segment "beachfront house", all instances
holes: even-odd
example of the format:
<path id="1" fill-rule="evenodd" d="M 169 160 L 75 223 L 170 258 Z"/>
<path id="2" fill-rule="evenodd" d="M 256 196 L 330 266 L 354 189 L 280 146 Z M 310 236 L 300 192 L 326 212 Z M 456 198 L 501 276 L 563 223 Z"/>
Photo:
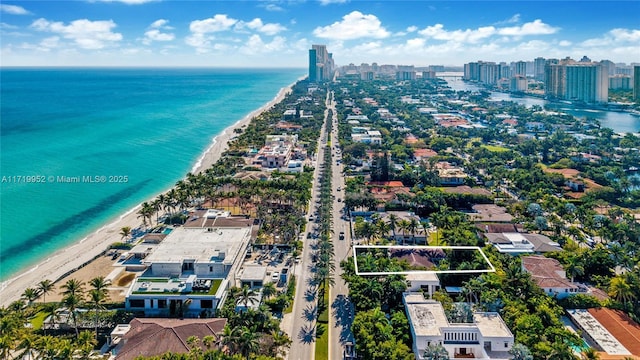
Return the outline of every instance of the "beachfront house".
<path id="1" fill-rule="evenodd" d="M 298 139 L 297 135 L 266 135 L 265 144 L 254 157 L 252 161 L 252 165 L 273 169 L 287 167 L 290 160 Z"/>
<path id="2" fill-rule="evenodd" d="M 244 258 L 251 236 L 251 226 L 241 226 L 197 227 L 180 227 L 173 230 L 142 262 L 148 267 L 132 284 L 126 294 L 125 308 L 129 311 L 144 312 L 145 316 L 173 316 L 196 317 L 203 314 L 209 315 L 224 302 L 229 287 L 235 284 L 235 276 Z"/>
<path id="3" fill-rule="evenodd" d="M 430 346 L 442 345 L 449 354 L 449 358 L 497 359 L 507 359 L 512 357 L 507 352 L 512 348 L 515 338 L 498 313 L 492 312 L 473 312 L 473 322 L 465 323 L 451 323 L 447 318 L 442 304 L 433 300 L 428 300 L 420 293 L 404 293 L 403 301 L 409 322 L 411 334 L 413 338 L 413 351 L 417 360 L 425 359 L 425 350 Z"/>

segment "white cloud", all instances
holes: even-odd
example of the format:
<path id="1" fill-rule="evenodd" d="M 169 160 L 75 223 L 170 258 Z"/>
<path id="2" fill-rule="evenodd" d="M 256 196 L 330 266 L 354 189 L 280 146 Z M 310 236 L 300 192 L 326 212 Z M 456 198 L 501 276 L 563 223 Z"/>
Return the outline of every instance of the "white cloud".
<path id="1" fill-rule="evenodd" d="M 418 33 L 428 38 L 432 38 L 436 40 L 449 41 L 468 43 L 474 43 L 491 36 L 496 33 L 496 29 L 492 26 L 482 27 L 472 30 L 472 29 L 448 31 L 444 29 L 444 25 L 440 24 L 426 27 L 425 29 L 419 31 Z"/>
<path id="2" fill-rule="evenodd" d="M 601 37 L 597 38 L 588 39 L 582 42 L 580 45 L 586 47 L 591 47 L 614 46 L 629 42 L 630 43 L 640 43 L 640 30 L 616 28 L 611 30 Z"/>
<path id="3" fill-rule="evenodd" d="M 516 14 L 511 17 L 511 18 L 501 21 L 495 23 L 495 25 L 500 25 L 517 23 L 520 22 L 520 14 Z"/>
<path id="4" fill-rule="evenodd" d="M 447 41 L 453 41 L 465 43 L 477 43 L 490 37 L 499 35 L 512 37 L 512 39 L 506 38 L 501 39 L 506 42 L 511 41 L 523 36 L 532 35 L 544 35 L 556 33 L 560 28 L 552 27 L 538 19 L 534 21 L 526 23 L 520 26 L 517 26 L 497 28 L 493 26 L 480 27 L 476 29 L 461 29 L 449 31 L 445 29 L 443 24 L 436 24 L 425 28 L 417 32 L 422 36 L 436 40 Z"/>
<path id="5" fill-rule="evenodd" d="M 239 21 L 236 19 L 230 18 L 225 14 L 216 14 L 214 17 L 202 20 L 195 20 L 190 23 L 190 31 L 194 33 L 206 33 L 219 32 L 223 31 L 228 30 Z"/>
<path id="6" fill-rule="evenodd" d="M 526 23 L 520 26 L 506 27 L 498 29 L 498 34 L 502 35 L 513 36 L 542 35 L 552 34 L 558 31 L 559 28 L 551 26 L 542 22 L 539 18 L 531 22 Z"/>
<path id="7" fill-rule="evenodd" d="M 7 30 L 9 30 L 18 29 L 18 26 L 13 25 L 2 22 L 0 24 L 0 29 Z"/>
<path id="8" fill-rule="evenodd" d="M 327 5 L 337 3 L 335 4 L 340 4 L 345 3 L 349 0 L 319 0 L 320 4 L 324 6 Z"/>
<path id="9" fill-rule="evenodd" d="M 162 30 L 169 30 L 173 28 L 167 25 L 169 20 L 163 19 L 158 19 L 151 24 L 149 28 L 145 33 L 144 39 L 142 40 L 144 44 L 148 45 L 155 41 L 160 41 L 165 42 L 174 40 L 175 36 L 173 33 L 162 32 Z"/>
<path id="10" fill-rule="evenodd" d="M 14 15 L 28 15 L 32 13 L 20 6 L 15 5 L 1 4 L 0 5 L 0 12 L 9 14 Z"/>
<path id="11" fill-rule="evenodd" d="M 408 28 L 407 26 L 406 32 L 410 33 L 414 32 L 418 30 L 418 27 L 416 26 L 409 26 Z"/>
<path id="12" fill-rule="evenodd" d="M 156 28 L 158 29 L 163 28 L 167 29 L 171 29 L 173 28 L 167 25 L 169 21 L 165 19 L 159 19 L 155 21 L 150 25 L 150 28 Z"/>
<path id="13" fill-rule="evenodd" d="M 264 6 L 265 10 L 275 12 L 284 11 L 284 9 L 276 4 L 271 3 Z"/>
<path id="14" fill-rule="evenodd" d="M 640 42 L 640 30 L 634 29 L 635 30 L 617 28 L 612 30 L 608 34 L 612 37 L 615 42 L 636 42 L 636 43 Z"/>
<path id="15" fill-rule="evenodd" d="M 117 26 L 112 20 L 104 21 L 91 21 L 87 19 L 83 19 L 75 20 L 66 25 L 62 22 L 51 22 L 43 18 L 40 18 L 32 23 L 31 27 L 37 30 L 55 33 L 61 35 L 65 38 L 74 41 L 80 47 L 84 49 L 101 49 L 122 40 L 122 34 L 111 31 Z"/>
<path id="16" fill-rule="evenodd" d="M 370 14 L 366 15 L 358 11 L 354 11 L 342 17 L 342 21 L 336 22 L 330 25 L 322 27 L 317 27 L 312 33 L 319 38 L 325 38 L 337 40 L 348 40 L 362 38 L 386 38 L 391 35 L 381 24 L 380 20 L 374 15 Z"/>
<path id="17" fill-rule="evenodd" d="M 285 27 L 277 23 L 270 23 L 264 24 L 260 18 L 256 18 L 249 22 L 240 21 L 236 23 L 235 28 L 238 29 L 248 28 L 265 34 L 270 36 L 275 35 L 287 29 Z"/>
<path id="18" fill-rule="evenodd" d="M 557 45 L 565 47 L 570 46 L 571 46 L 572 42 L 565 40 L 563 40 L 557 43 L 559 44 Z"/>
<path id="19" fill-rule="evenodd" d="M 285 48 L 286 44 L 286 38 L 279 36 L 275 37 L 271 42 L 265 43 L 258 34 L 255 34 L 250 36 L 248 40 L 245 44 L 240 50 L 244 54 L 252 55 L 260 53 L 268 53 L 272 52 L 281 51 Z"/>
<path id="20" fill-rule="evenodd" d="M 196 48 L 196 53 L 207 53 L 214 49 L 215 51 L 215 46 L 212 46 L 212 41 L 216 38 L 211 33 L 223 32 L 231 29 L 239 21 L 236 19 L 230 18 L 225 14 L 217 14 L 213 17 L 202 20 L 195 20 L 190 23 L 190 28 L 191 34 L 185 40 L 186 44 Z"/>

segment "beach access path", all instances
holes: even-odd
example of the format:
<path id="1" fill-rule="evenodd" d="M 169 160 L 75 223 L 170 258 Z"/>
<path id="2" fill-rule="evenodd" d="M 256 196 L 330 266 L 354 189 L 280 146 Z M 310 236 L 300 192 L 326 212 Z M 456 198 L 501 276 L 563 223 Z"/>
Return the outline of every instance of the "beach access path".
<path id="1" fill-rule="evenodd" d="M 132 230 L 141 227 L 141 221 L 138 217 L 137 212 L 141 207 L 138 205 L 110 223 L 106 225 L 79 241 L 53 254 L 38 264 L 2 283 L 0 290 L 0 306 L 6 307 L 11 303 L 20 299 L 25 289 L 30 287 L 35 288 L 40 281 L 47 279 L 55 282 L 89 263 L 103 254 L 110 244 L 121 241 L 120 231 L 122 227 L 129 226 Z M 254 118 L 283 100 L 287 94 L 291 92 L 294 83 L 280 90 L 278 94 L 270 101 L 258 109 L 253 111 L 215 137 L 214 142 L 197 161 L 192 172 L 199 173 L 209 168 L 217 162 L 227 147 L 229 141 L 234 137 L 234 130 L 246 127 L 250 122 Z M 95 274 L 95 276 L 107 276 L 107 274 Z"/>

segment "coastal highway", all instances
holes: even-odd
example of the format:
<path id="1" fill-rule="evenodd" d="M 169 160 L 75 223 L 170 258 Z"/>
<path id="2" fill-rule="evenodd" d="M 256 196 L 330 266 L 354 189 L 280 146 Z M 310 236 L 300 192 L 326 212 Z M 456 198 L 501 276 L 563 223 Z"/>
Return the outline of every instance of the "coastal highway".
<path id="1" fill-rule="evenodd" d="M 320 133 L 313 180 L 311 201 L 307 215 L 307 219 L 314 215 L 314 221 L 309 221 L 303 236 L 303 248 L 300 262 L 293 271 L 296 276 L 296 289 L 292 314 L 286 314 L 281 325 L 283 330 L 288 333 L 292 341 L 288 356 L 289 360 L 313 360 L 315 356 L 317 314 L 317 297 L 315 293 L 315 287 L 309 286 L 312 275 L 313 263 L 311 259 L 312 247 L 317 241 L 315 238 L 311 239 L 306 234 L 312 233 L 315 226 L 315 216 L 316 204 L 320 197 L 319 174 L 324 161 L 324 153 L 328 136 L 325 129 L 328 120 L 328 108 L 325 112 L 325 120 Z M 327 105 L 329 105 L 329 94 L 327 94 Z M 330 164 L 323 164 L 329 167 Z"/>
<path id="2" fill-rule="evenodd" d="M 341 276 L 343 272 L 339 263 L 351 255 L 351 235 L 349 221 L 343 220 L 343 215 L 345 188 L 345 180 L 343 175 L 342 162 L 337 163 L 342 157 L 338 145 L 338 120 L 334 101 L 328 107 L 333 110 L 333 117 L 332 150 L 334 154 L 332 162 L 332 184 L 334 200 L 333 209 L 333 230 L 332 239 L 334 246 L 334 253 L 335 271 L 334 275 L 335 285 L 330 288 L 329 297 L 330 310 L 329 323 L 329 360 L 343 359 L 346 342 L 353 342 L 353 337 L 351 331 L 351 324 L 354 316 L 354 309 L 348 297 L 348 287 Z M 345 235 L 341 240 L 341 234 Z"/>

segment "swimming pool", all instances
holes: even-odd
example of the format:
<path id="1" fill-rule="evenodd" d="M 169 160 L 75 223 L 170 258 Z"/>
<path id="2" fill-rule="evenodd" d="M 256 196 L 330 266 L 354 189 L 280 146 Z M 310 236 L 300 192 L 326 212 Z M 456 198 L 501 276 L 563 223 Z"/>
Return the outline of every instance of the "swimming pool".
<path id="1" fill-rule="evenodd" d="M 161 232 L 166 235 L 167 235 L 172 232 L 173 229 L 171 228 L 166 228 Z"/>

